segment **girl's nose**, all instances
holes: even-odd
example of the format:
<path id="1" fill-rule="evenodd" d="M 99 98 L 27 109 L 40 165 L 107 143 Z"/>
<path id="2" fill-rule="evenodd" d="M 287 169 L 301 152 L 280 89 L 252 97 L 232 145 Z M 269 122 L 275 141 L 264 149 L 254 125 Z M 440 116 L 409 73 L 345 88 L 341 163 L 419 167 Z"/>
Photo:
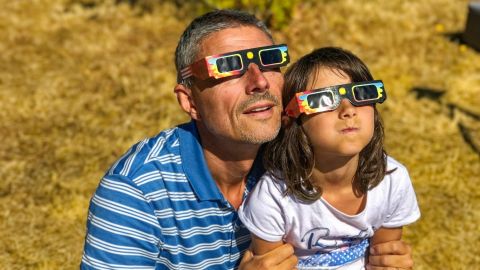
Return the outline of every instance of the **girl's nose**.
<path id="1" fill-rule="evenodd" d="M 355 116 L 356 116 L 356 107 L 350 103 L 351 102 L 347 99 L 342 99 L 338 109 L 341 118 L 351 118 Z"/>

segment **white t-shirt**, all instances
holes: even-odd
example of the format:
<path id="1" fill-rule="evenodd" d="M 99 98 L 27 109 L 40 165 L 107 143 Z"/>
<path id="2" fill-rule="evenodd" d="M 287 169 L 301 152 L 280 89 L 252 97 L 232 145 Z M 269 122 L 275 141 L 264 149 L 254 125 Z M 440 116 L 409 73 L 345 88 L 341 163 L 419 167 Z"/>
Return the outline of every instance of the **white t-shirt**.
<path id="1" fill-rule="evenodd" d="M 406 168 L 401 164 L 389 156 L 387 162 L 387 170 L 398 168 L 392 173 L 385 176 L 381 183 L 367 193 L 367 200 L 364 210 L 356 215 L 347 215 L 337 210 L 322 198 L 312 203 L 306 203 L 296 199 L 293 195 L 284 196 L 286 188 L 284 181 L 275 180 L 270 174 L 265 174 L 259 181 L 239 210 L 239 216 L 245 226 L 255 235 L 267 241 L 284 241 L 293 245 L 295 249 L 295 254 L 299 257 L 298 269 L 364 269 L 366 252 L 369 245 L 369 239 L 379 227 L 391 228 L 398 227 L 412 223 L 420 217 L 420 213 L 415 194 Z"/>

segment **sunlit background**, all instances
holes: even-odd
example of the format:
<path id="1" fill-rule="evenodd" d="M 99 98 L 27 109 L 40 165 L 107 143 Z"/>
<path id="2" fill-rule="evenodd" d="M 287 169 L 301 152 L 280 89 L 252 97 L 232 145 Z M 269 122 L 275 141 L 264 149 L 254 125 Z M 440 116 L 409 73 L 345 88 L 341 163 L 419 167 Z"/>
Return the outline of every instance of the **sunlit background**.
<path id="1" fill-rule="evenodd" d="M 194 17 L 215 7 L 235 7 L 254 12 L 269 23 L 277 42 L 288 43 L 293 60 L 320 46 L 340 46 L 352 51 L 365 61 L 377 79 L 382 79 L 386 85 L 388 100 L 379 107 L 386 126 L 386 147 L 389 154 L 408 166 L 419 201 L 422 214 L 420 221 L 406 228 L 404 238 L 413 246 L 416 269 L 478 269 L 480 262 L 480 187 L 480 53 L 461 41 L 467 19 L 469 0 L 385 0 L 251 1 L 113 0 L 2 0 L 0 11 L 0 269 L 77 269 L 81 258 L 89 199 L 106 169 L 133 144 L 166 128 L 188 120 L 180 110 L 173 92 L 176 78 L 173 59 L 174 50 L 181 32 Z"/>

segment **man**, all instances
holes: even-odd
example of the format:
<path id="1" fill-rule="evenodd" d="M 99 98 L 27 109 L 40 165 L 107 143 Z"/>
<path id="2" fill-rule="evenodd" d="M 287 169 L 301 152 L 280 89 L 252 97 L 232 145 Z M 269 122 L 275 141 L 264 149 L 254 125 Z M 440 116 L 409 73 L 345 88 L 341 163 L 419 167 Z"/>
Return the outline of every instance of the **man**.
<path id="1" fill-rule="evenodd" d="M 91 201 L 87 224 L 87 233 L 81 269 L 235 269 L 292 269 L 296 264 L 297 260 L 290 245 L 284 245 L 269 253 L 261 256 L 253 256 L 247 249 L 250 243 L 249 233 L 241 223 L 236 211 L 263 171 L 261 164 L 256 158 L 262 144 L 271 140 L 276 136 L 280 127 L 281 106 L 281 89 L 283 85 L 283 77 L 278 68 L 288 63 L 288 52 L 285 45 L 275 45 L 267 27 L 252 15 L 236 11 L 219 10 L 208 13 L 194 20 L 183 33 L 176 50 L 176 64 L 179 80 L 175 90 L 180 107 L 193 118 L 191 122 L 164 131 L 154 137 L 138 143 L 116 162 L 103 178 Z M 410 252 L 408 246 L 399 241 L 388 245 L 376 247 L 383 256 L 370 256 L 371 263 L 387 266 L 410 266 Z"/>

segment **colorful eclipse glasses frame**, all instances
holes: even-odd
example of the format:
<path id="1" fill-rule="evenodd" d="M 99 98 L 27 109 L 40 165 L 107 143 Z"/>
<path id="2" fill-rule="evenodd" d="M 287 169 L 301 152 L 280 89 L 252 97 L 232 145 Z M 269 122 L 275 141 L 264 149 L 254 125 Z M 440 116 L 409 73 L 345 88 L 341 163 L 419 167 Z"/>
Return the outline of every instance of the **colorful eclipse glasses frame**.
<path id="1" fill-rule="evenodd" d="M 180 71 L 179 81 L 193 76 L 200 79 L 204 80 L 209 78 L 213 78 L 217 79 L 232 76 L 239 75 L 245 73 L 250 63 L 255 63 L 262 70 L 278 68 L 286 65 L 290 62 L 287 44 L 280 44 L 278 45 L 266 46 L 231 52 L 223 54 L 208 56 L 193 63 Z"/>
<path id="2" fill-rule="evenodd" d="M 384 102 L 386 98 L 386 93 L 383 82 L 379 79 L 374 81 L 370 81 L 353 83 L 333 86 L 296 93 L 295 97 L 293 97 L 286 107 L 285 112 L 288 116 L 296 118 L 303 113 L 307 114 L 317 113 L 335 110 L 339 106 L 342 99 L 346 98 L 355 106 L 361 106 Z"/>

